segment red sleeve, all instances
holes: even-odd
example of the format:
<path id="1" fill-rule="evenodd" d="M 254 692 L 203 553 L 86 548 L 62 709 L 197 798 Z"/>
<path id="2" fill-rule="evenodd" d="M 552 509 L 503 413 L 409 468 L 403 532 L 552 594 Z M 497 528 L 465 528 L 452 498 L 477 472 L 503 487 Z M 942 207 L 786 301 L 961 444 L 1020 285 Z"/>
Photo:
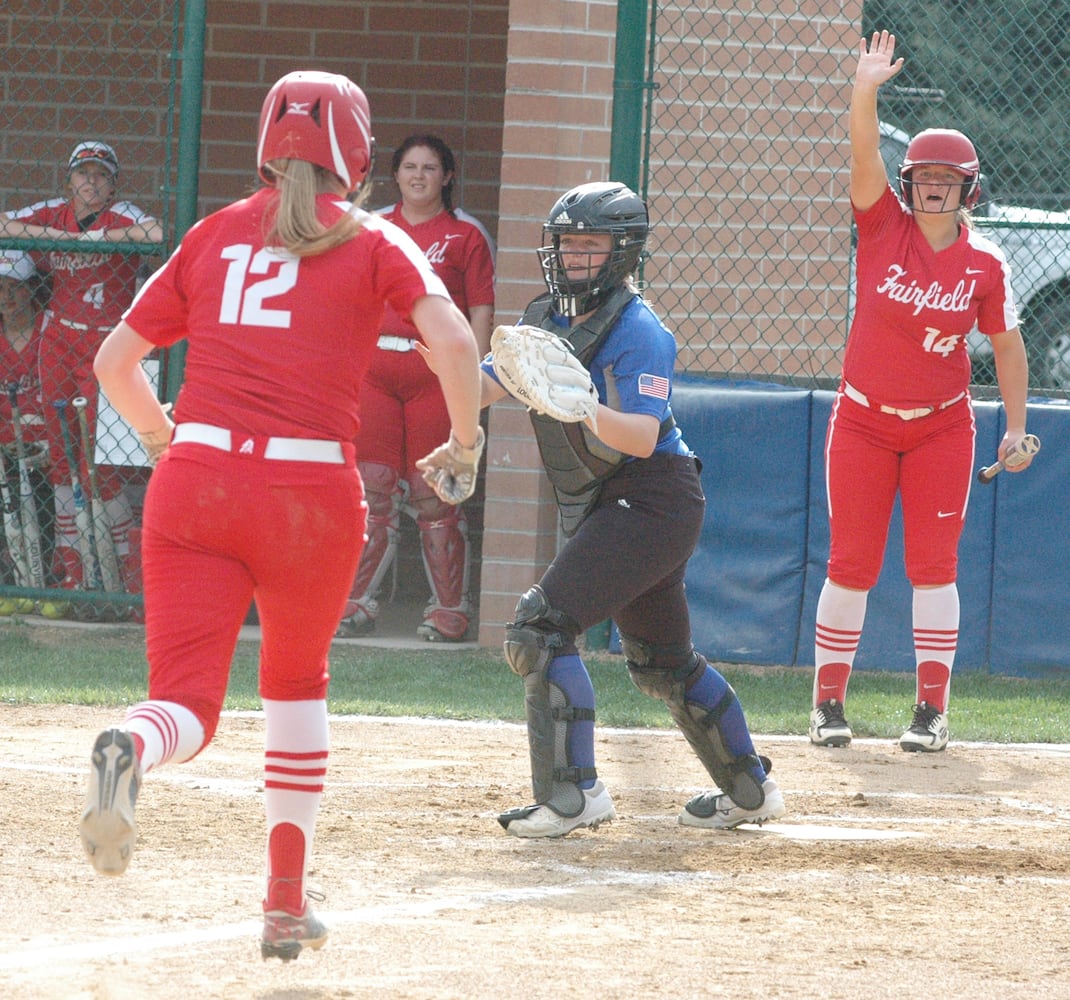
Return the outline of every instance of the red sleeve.
<path id="1" fill-rule="evenodd" d="M 476 306 L 495 305 L 494 281 L 495 277 L 495 267 L 490 247 L 479 229 L 472 227 L 469 238 L 470 246 L 467 263 L 464 270 L 465 298 L 469 308 Z"/>

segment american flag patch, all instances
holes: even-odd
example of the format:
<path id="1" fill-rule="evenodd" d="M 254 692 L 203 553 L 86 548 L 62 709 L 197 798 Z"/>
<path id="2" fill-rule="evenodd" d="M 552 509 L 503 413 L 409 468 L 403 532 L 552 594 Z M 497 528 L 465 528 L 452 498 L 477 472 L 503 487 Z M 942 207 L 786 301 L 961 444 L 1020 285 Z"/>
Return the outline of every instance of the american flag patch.
<path id="1" fill-rule="evenodd" d="M 669 396 L 669 381 L 667 378 L 650 374 L 640 374 L 638 381 L 638 391 L 640 395 L 645 395 L 667 400 Z"/>

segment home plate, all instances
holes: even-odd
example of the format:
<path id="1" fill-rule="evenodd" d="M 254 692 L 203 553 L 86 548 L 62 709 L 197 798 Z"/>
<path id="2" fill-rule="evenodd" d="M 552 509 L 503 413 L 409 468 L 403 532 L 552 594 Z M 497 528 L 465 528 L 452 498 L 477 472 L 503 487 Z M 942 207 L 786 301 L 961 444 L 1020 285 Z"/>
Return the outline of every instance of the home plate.
<path id="1" fill-rule="evenodd" d="M 824 840 L 835 841 L 858 840 L 887 840 L 916 837 L 919 833 L 901 830 L 846 827 L 821 824 L 786 824 L 762 826 L 762 833 L 779 835 L 788 839 L 811 841 Z"/>

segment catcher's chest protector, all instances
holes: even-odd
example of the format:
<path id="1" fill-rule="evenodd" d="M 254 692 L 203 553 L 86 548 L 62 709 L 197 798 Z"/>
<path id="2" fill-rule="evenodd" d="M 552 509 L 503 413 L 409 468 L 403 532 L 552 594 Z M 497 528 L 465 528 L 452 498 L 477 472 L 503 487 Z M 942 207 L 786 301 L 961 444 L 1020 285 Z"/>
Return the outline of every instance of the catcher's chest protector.
<path id="1" fill-rule="evenodd" d="M 560 512 L 563 533 L 571 538 L 597 499 L 601 486 L 628 458 L 625 454 L 605 445 L 581 423 L 564 423 L 531 411 L 530 417 L 544 467 L 555 493 Z M 570 329 L 564 337 L 581 363 L 588 368 L 596 352 L 636 293 L 623 286 L 614 291 L 602 306 L 582 324 Z M 559 334 L 559 328 L 552 322 L 551 295 L 547 293 L 534 300 L 526 309 L 520 322 Z"/>

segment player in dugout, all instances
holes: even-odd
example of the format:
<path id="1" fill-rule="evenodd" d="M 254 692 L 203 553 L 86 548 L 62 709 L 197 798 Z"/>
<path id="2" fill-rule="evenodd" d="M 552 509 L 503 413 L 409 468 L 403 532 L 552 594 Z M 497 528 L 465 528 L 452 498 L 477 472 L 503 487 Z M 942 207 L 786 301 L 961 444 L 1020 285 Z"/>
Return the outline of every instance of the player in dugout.
<path id="1" fill-rule="evenodd" d="M 0 236 L 38 239 L 73 240 L 87 245 L 85 251 L 53 250 L 32 253 L 39 270 L 49 278 L 51 295 L 47 306 L 52 320 L 41 336 L 39 367 L 43 415 L 51 451 L 49 470 L 55 493 L 56 569 L 66 588 L 84 584 L 72 476 L 64 444 L 63 421 L 67 421 L 72 453 L 81 466 L 80 483 L 88 482 L 75 408 L 67 404 L 61 411 L 51 404 L 84 396 L 88 401 L 87 418 L 90 427 L 96 427 L 97 385 L 91 368 L 95 351 L 133 299 L 143 262 L 138 255 L 108 252 L 109 243 L 156 244 L 164 238 L 161 224 L 137 206 L 119 196 L 120 167 L 116 149 L 101 140 L 91 139 L 77 143 L 67 158 L 65 194 L 0 214 Z M 127 555 L 133 514 L 120 475 L 109 467 L 100 467 L 100 488 L 116 551 Z"/>

